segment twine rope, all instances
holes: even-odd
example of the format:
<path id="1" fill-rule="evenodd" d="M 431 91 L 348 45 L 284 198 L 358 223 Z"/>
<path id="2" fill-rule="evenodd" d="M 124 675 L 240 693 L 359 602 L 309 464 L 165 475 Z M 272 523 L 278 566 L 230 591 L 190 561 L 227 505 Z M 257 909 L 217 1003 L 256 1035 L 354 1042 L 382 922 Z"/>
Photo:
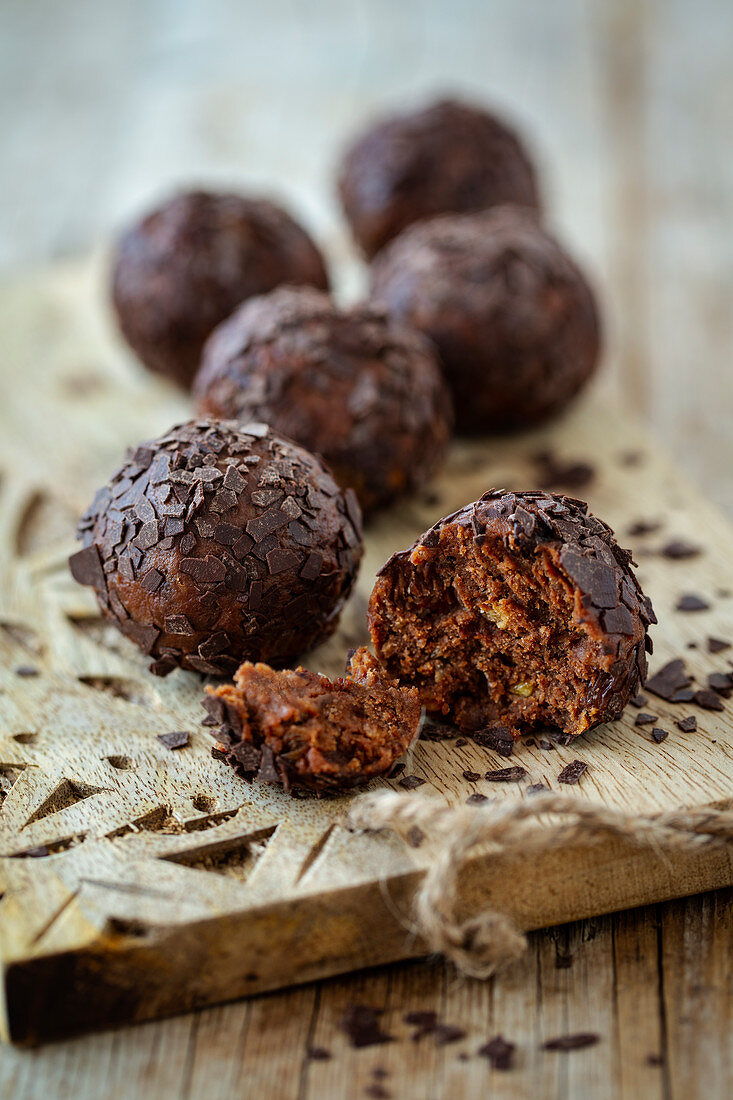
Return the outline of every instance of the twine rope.
<path id="1" fill-rule="evenodd" d="M 478 848 L 488 860 L 514 850 L 538 855 L 577 841 L 590 845 L 608 837 L 619 838 L 640 848 L 652 848 L 661 859 L 673 852 L 693 852 L 712 845 L 723 846 L 733 844 L 733 812 L 725 810 L 680 810 L 640 816 L 552 792 L 539 792 L 518 802 L 499 802 L 477 807 L 451 807 L 429 797 L 384 791 L 365 794 L 355 802 L 348 819 L 352 828 L 369 831 L 390 829 L 413 847 L 429 848 L 430 862 L 413 903 L 416 929 L 431 951 L 445 955 L 466 975 L 485 979 L 519 958 L 527 948 L 527 938 L 503 912 L 489 906 L 464 921 L 458 916 L 460 872 Z M 540 819 L 551 815 L 551 820 L 542 823 Z"/>

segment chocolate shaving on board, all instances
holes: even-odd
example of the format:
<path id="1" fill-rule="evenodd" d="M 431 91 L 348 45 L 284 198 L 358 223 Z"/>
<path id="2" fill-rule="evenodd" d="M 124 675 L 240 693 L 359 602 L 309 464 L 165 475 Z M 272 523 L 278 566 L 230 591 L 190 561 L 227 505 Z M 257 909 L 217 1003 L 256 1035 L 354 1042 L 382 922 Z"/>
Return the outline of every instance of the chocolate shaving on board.
<path id="1" fill-rule="evenodd" d="M 597 1044 L 600 1040 L 600 1036 L 594 1033 L 586 1033 L 582 1032 L 561 1036 L 545 1041 L 542 1045 L 543 1049 L 547 1050 L 562 1051 L 571 1051 L 585 1048 L 589 1046 Z"/>
<path id="2" fill-rule="evenodd" d="M 526 769 L 520 766 L 514 766 L 490 771 L 485 773 L 485 779 L 491 782 L 517 782 L 524 778 L 527 774 Z"/>
<path id="3" fill-rule="evenodd" d="M 346 1034 L 352 1046 L 358 1049 L 374 1045 L 384 1044 L 393 1041 L 394 1037 L 382 1030 L 379 1019 L 385 1010 L 364 1004 L 352 1003 L 346 1007 L 340 1022 L 340 1027 Z"/>
<path id="4" fill-rule="evenodd" d="M 190 738 L 189 731 L 173 731 L 173 732 L 156 735 L 157 740 L 166 748 L 170 750 L 177 750 L 188 746 Z"/>
<path id="5" fill-rule="evenodd" d="M 577 784 L 588 769 L 588 764 L 576 758 L 568 764 L 558 775 L 558 782 L 567 785 L 573 785 Z"/>
<path id="6" fill-rule="evenodd" d="M 477 1052 L 481 1056 L 488 1058 L 493 1069 L 504 1071 L 512 1069 L 516 1045 L 506 1040 L 499 1034 L 480 1047 Z"/>
<path id="7" fill-rule="evenodd" d="M 676 610 L 682 612 L 698 612 L 708 610 L 711 606 L 705 599 L 694 593 L 688 593 L 681 596 L 675 606 Z"/>

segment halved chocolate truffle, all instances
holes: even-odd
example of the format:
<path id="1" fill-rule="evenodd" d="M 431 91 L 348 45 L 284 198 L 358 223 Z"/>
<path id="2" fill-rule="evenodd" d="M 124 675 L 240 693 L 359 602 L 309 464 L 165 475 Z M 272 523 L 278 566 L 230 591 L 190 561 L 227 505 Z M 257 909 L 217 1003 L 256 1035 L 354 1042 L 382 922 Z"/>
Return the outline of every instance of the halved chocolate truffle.
<path id="1" fill-rule="evenodd" d="M 276 671 L 264 664 L 244 663 L 235 674 L 235 684 L 211 689 L 204 703 L 209 715 L 204 724 L 216 727 L 212 734 L 217 742 L 212 755 L 229 763 L 240 776 L 290 788 L 308 788 L 320 791 L 352 788 L 387 772 L 417 736 L 421 710 L 417 691 L 396 686 L 368 650 L 360 649 L 351 657 L 346 678 L 332 679 L 300 668 L 294 671 Z"/>
<path id="2" fill-rule="evenodd" d="M 152 657 L 151 671 L 163 675 L 178 667 L 214 675 L 231 675 L 243 659 L 287 663 L 331 634 L 354 581 L 362 554 L 360 510 L 354 492 L 342 493 L 321 461 L 300 447 L 276 435 L 267 425 L 200 420 L 176 426 L 166 435 L 133 449 L 107 486 L 100 490 L 78 526 L 85 547 L 70 559 L 71 572 L 80 583 L 93 586 L 103 613 Z"/>
<path id="3" fill-rule="evenodd" d="M 643 594 L 631 568 L 631 554 L 617 545 L 610 527 L 590 514 L 584 502 L 542 491 L 510 492 L 491 490 L 478 501 L 439 521 L 407 550 L 395 554 L 380 571 L 369 604 L 369 624 L 373 643 L 388 675 L 418 690 L 427 710 L 445 716 L 466 732 L 502 724 L 516 735 L 549 724 L 573 736 L 617 717 L 646 675 L 646 652 L 652 652 L 646 628 L 656 621 L 650 602 Z"/>
<path id="4" fill-rule="evenodd" d="M 370 257 L 411 223 L 445 213 L 466 213 L 505 203 L 515 203 L 538 208 L 539 198 L 534 166 L 518 134 L 485 109 L 448 99 L 409 113 L 392 116 L 373 125 L 354 142 L 345 155 L 339 176 L 339 189 L 343 207 L 353 233 L 364 252 Z"/>
<path id="5" fill-rule="evenodd" d="M 470 434 L 512 430 L 536 424 L 561 411 L 580 390 L 596 370 L 600 345 L 599 321 L 595 298 L 582 272 L 560 245 L 543 230 L 531 211 L 505 205 L 479 214 L 442 217 L 410 227 L 382 252 L 373 265 L 372 296 L 398 320 L 429 335 L 437 347 L 454 400 L 457 430 Z"/>
<path id="6" fill-rule="evenodd" d="M 268 200 L 245 198 L 235 194 L 197 191 L 178 195 L 160 206 L 126 231 L 118 242 L 113 264 L 112 296 L 121 331 L 141 361 L 151 370 L 164 374 L 188 388 L 198 367 L 203 344 L 212 329 L 248 297 L 266 292 L 282 283 L 305 284 L 327 289 L 328 279 L 323 259 L 310 237 L 283 209 Z"/>
<path id="7" fill-rule="evenodd" d="M 342 488 L 353 487 L 365 512 L 387 504 L 403 493 L 415 491 L 427 481 L 446 451 L 452 425 L 452 402 L 433 347 L 423 335 L 390 320 L 385 312 L 366 305 L 340 310 L 328 295 L 309 288 L 281 287 L 264 296 L 253 298 L 217 327 L 205 345 L 202 364 L 193 387 L 199 413 L 231 419 L 263 421 L 325 459 Z"/>

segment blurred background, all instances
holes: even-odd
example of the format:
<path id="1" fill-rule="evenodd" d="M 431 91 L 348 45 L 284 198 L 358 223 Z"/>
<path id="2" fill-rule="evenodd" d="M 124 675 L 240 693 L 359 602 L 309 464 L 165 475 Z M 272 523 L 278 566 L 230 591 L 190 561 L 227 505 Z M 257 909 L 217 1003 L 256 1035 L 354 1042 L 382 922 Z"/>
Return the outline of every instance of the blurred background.
<path id="1" fill-rule="evenodd" d="M 542 170 L 550 222 L 592 273 L 602 295 L 607 334 L 605 366 L 628 406 L 647 419 L 656 436 L 708 493 L 733 512 L 733 4 L 726 0 L 408 0 L 70 0 L 3 0 L 0 12 L 0 273 L 5 281 L 49 263 L 84 255 L 107 242 L 120 225 L 178 185 L 209 182 L 280 195 L 342 267 L 342 292 L 357 295 L 360 278 L 334 195 L 334 165 L 346 139 L 375 112 L 419 103 L 443 92 L 455 92 L 495 106 L 524 132 Z"/>

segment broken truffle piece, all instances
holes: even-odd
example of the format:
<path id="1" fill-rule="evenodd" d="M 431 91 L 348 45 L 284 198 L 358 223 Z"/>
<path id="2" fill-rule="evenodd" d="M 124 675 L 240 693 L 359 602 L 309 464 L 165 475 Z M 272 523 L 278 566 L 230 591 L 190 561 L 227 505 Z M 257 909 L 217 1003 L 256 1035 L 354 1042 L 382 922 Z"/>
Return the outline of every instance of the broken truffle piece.
<path id="1" fill-rule="evenodd" d="M 264 421 L 279 432 L 324 457 L 340 486 L 353 488 L 365 513 L 388 504 L 400 495 L 418 490 L 427 482 L 445 454 L 452 428 L 451 398 L 432 345 L 422 334 L 392 322 L 384 311 L 365 305 L 342 311 L 328 295 L 309 288 L 280 287 L 269 294 L 251 299 L 218 327 L 207 342 L 193 390 L 199 413 L 228 419 Z"/>
<path id="2" fill-rule="evenodd" d="M 379 573 L 368 608 L 371 637 L 388 674 L 403 684 L 417 687 L 427 711 L 448 716 L 461 730 L 470 731 L 501 723 L 516 736 L 549 723 L 571 737 L 617 717 L 646 675 L 646 653 L 651 647 L 646 628 L 657 620 L 632 571 L 630 553 L 617 545 L 610 527 L 588 513 L 586 503 L 541 491 L 511 492 L 491 490 L 478 501 L 438 522 L 408 549 L 392 556 Z"/>
<path id="3" fill-rule="evenodd" d="M 540 205 L 534 166 L 518 135 L 485 109 L 448 99 L 419 110 L 379 120 L 358 137 L 345 154 L 339 177 L 339 190 L 343 208 L 357 242 L 369 258 L 412 222 L 446 213 L 466 213 L 509 202 L 536 208 Z"/>
<path id="4" fill-rule="evenodd" d="M 373 265 L 372 298 L 386 307 L 396 319 L 424 332 L 435 342 L 453 397 L 458 431 L 470 434 L 514 430 L 540 422 L 561 411 L 582 388 L 596 369 L 600 345 L 600 325 L 595 298 L 581 270 L 529 211 L 507 206 L 471 215 L 442 217 L 410 227 L 382 252 Z"/>
<path id="5" fill-rule="evenodd" d="M 154 210 L 124 233 L 117 245 L 112 277 L 112 296 L 121 331 L 136 354 L 150 370 L 164 374 L 188 388 L 199 365 L 203 343 L 213 328 L 247 297 L 266 292 L 284 282 L 328 289 L 328 279 L 321 255 L 307 233 L 281 208 L 264 199 L 248 199 L 235 194 L 196 191 L 177 195 Z"/>
<path id="6" fill-rule="evenodd" d="M 85 547 L 69 560 L 76 581 L 94 587 L 103 614 L 152 657 L 151 671 L 163 675 L 178 667 L 217 676 L 231 675 L 243 659 L 267 660 L 270 664 L 285 664 L 330 635 L 337 625 L 340 610 L 354 583 L 362 552 L 359 506 L 352 491 L 342 494 L 321 460 L 272 432 L 265 424 L 199 420 L 177 426 L 164 436 L 131 450 L 111 481 L 100 490 L 78 526 Z"/>
<path id="7" fill-rule="evenodd" d="M 396 686 L 367 649 L 359 649 L 351 657 L 346 677 L 333 680 L 303 669 L 276 671 L 264 664 L 244 663 L 237 671 L 234 684 L 210 689 L 204 704 L 217 727 L 212 734 L 218 743 L 212 754 L 230 764 L 239 776 L 291 788 L 307 788 L 318 791 L 346 789 L 364 784 L 375 777 L 386 774 L 417 735 L 421 710 L 417 691 Z"/>

